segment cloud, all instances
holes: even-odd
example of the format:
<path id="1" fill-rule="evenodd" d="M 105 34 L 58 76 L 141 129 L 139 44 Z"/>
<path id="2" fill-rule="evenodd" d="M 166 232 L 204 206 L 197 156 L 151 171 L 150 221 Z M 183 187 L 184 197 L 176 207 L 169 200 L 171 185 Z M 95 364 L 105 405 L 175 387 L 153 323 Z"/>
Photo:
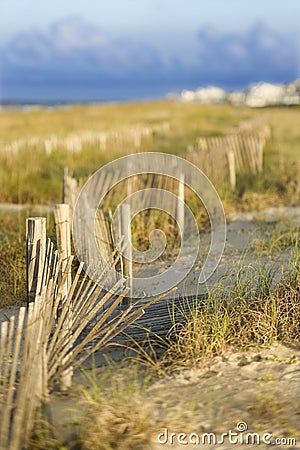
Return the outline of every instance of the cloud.
<path id="1" fill-rule="evenodd" d="M 71 50 L 79 51 L 87 49 L 98 49 L 103 48 L 108 44 L 108 40 L 104 33 L 97 27 L 90 24 L 86 23 L 77 17 L 69 18 L 52 26 L 50 33 L 53 44 L 58 50 L 68 52 Z"/>
<path id="2" fill-rule="evenodd" d="M 215 82 L 229 83 L 233 82 L 247 83 L 262 80 L 274 82 L 287 81 L 297 77 L 297 54 L 296 45 L 292 41 L 267 27 L 263 23 L 259 23 L 242 33 L 223 33 L 216 29 L 210 26 L 204 27 L 198 32 L 198 38 L 200 47 L 198 57 L 198 63 L 199 75 L 203 80 L 209 78 Z"/>
<path id="3" fill-rule="evenodd" d="M 173 86 L 177 84 L 187 88 L 193 85 L 217 84 L 221 86 L 238 86 L 261 80 L 273 82 L 289 80 L 297 77 L 297 50 L 295 44 L 261 23 L 241 33 L 223 32 L 211 26 L 202 27 L 197 34 L 198 49 L 188 59 L 188 65 L 184 54 L 177 52 L 176 43 L 168 58 L 158 46 L 125 38 L 111 38 L 99 27 L 89 23 L 78 17 L 70 17 L 52 25 L 49 29 L 43 32 L 37 29 L 16 35 L 2 47 L 1 71 L 3 91 L 16 87 L 41 86 L 46 88 L 53 86 L 90 86 L 155 85 Z"/>
<path id="4" fill-rule="evenodd" d="M 136 77 L 150 77 L 149 70 L 153 69 L 160 70 L 162 64 L 158 53 L 154 48 L 125 39 L 113 40 L 107 37 L 100 28 L 85 22 L 81 19 L 76 17 L 67 19 L 55 24 L 45 33 L 35 30 L 15 36 L 2 50 L 2 79 L 4 83 L 17 82 L 38 83 L 87 83 L 129 81 Z"/>

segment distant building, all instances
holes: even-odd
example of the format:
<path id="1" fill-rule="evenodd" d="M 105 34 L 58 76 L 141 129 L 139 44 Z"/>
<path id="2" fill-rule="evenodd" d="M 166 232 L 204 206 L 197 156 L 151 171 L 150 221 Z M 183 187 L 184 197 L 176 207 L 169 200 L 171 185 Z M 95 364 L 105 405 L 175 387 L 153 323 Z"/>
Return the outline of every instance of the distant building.
<path id="1" fill-rule="evenodd" d="M 257 83 L 259 84 L 252 85 L 249 90 L 246 96 L 245 103 L 247 106 L 254 107 L 263 107 L 271 105 L 277 105 L 281 104 L 284 95 L 285 89 L 283 85 L 275 85 L 268 83 Z"/>
<path id="2" fill-rule="evenodd" d="M 246 91 L 235 91 L 227 93 L 221 88 L 215 86 L 211 86 L 204 88 L 200 88 L 195 91 L 187 90 L 183 90 L 179 95 L 169 94 L 167 98 L 178 99 L 186 103 L 195 102 L 203 104 L 215 104 L 227 102 L 236 105 L 246 105 L 250 107 L 261 107 L 281 105 L 287 106 L 300 105 L 300 79 L 288 84 L 274 84 L 262 82 L 251 85 Z"/>
<path id="3" fill-rule="evenodd" d="M 299 81 L 285 85 L 281 84 L 259 83 L 250 87 L 246 97 L 245 105 L 252 107 L 262 107 L 276 105 L 282 105 L 287 106 L 292 105 L 296 105 L 300 104 L 300 90 Z"/>
<path id="4" fill-rule="evenodd" d="M 205 104 L 216 103 L 223 103 L 226 99 L 226 93 L 223 89 L 214 86 L 210 86 L 206 88 L 200 88 L 195 91 L 191 91 L 187 90 L 182 91 L 180 95 L 181 100 L 185 102 L 197 102 Z"/>
<path id="5" fill-rule="evenodd" d="M 209 86 L 209 87 L 196 90 L 195 94 L 195 98 L 197 102 L 204 103 L 222 103 L 225 101 L 226 97 L 226 92 L 222 89 L 218 87 L 213 86 Z"/>
<path id="6" fill-rule="evenodd" d="M 179 96 L 180 99 L 185 102 L 194 102 L 195 100 L 195 92 L 193 91 L 187 90 L 183 90 Z"/>

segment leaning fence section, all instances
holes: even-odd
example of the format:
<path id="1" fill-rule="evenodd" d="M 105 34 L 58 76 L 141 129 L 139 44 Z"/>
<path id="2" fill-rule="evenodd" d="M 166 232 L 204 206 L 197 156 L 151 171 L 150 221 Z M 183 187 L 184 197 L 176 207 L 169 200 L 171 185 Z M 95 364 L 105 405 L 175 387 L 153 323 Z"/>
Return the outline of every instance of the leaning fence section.
<path id="1" fill-rule="evenodd" d="M 53 386 L 57 386 L 63 389 L 70 387 L 73 370 L 94 352 L 105 347 L 109 342 L 143 315 L 145 309 L 159 299 L 155 299 L 132 308 L 120 307 L 129 290 L 122 276 L 108 291 L 103 288 L 106 276 L 105 269 L 96 283 L 88 278 L 84 270 L 84 263 L 80 263 L 76 271 L 71 275 L 73 257 L 70 253 L 69 230 L 69 212 L 66 205 L 57 205 L 55 214 L 58 250 L 52 241 L 46 237 L 46 218 L 27 218 L 27 270 L 28 304 L 20 309 L 18 314 L 1 323 L 0 332 L 0 450 L 18 450 L 26 447 L 32 432 L 35 420 L 42 406 L 46 404 Z"/>
<path id="2" fill-rule="evenodd" d="M 263 171 L 263 154 L 266 143 L 270 136 L 270 127 L 264 123 L 247 121 L 241 123 L 238 127 L 230 129 L 225 135 L 208 137 L 198 137 L 193 145 L 188 146 L 185 157 L 196 165 L 213 181 L 220 185 L 229 184 L 234 190 L 236 186 L 236 175 L 243 175 L 250 174 L 255 175 Z"/>
<path id="3" fill-rule="evenodd" d="M 38 406 L 44 399 L 46 382 L 44 369 L 46 364 L 46 357 L 44 335 L 45 320 L 41 316 L 42 301 L 38 300 L 30 305 L 26 313 L 24 307 L 21 308 L 17 317 L 12 316 L 9 321 L 1 323 L 0 364 L 0 402 L 1 412 L 0 435 L 0 450 L 14 450 L 22 448 L 23 444 L 27 442 L 30 435 L 35 414 Z"/>

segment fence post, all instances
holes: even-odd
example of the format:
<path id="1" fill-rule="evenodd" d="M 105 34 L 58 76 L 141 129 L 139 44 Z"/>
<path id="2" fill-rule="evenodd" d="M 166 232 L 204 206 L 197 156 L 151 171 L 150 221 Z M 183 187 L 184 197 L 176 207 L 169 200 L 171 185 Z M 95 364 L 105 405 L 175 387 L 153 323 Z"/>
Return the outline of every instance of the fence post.
<path id="1" fill-rule="evenodd" d="M 64 274 L 67 264 L 68 260 L 71 255 L 71 246 L 70 225 L 69 204 L 56 204 L 54 212 L 55 220 L 56 231 L 57 245 L 59 253 L 62 259 L 62 271 Z M 66 280 L 66 292 L 70 288 L 71 282 L 71 273 L 69 273 Z"/>
<path id="2" fill-rule="evenodd" d="M 127 196 L 130 196 L 133 192 L 133 177 L 131 176 L 130 175 L 127 179 Z M 130 174 L 132 170 L 132 162 L 128 160 L 127 167 L 128 174 Z"/>
<path id="3" fill-rule="evenodd" d="M 256 140 L 257 140 L 257 169 L 260 174 L 263 170 L 263 156 L 265 143 L 265 139 L 263 137 L 259 136 L 258 136 Z"/>
<path id="4" fill-rule="evenodd" d="M 126 284 L 129 289 L 130 299 L 132 296 L 132 259 L 131 236 L 130 211 L 130 205 L 124 202 L 120 207 L 120 225 L 121 237 L 124 236 L 123 247 L 123 272 L 127 279 Z M 128 300 L 123 302 L 128 305 Z"/>
<path id="5" fill-rule="evenodd" d="M 46 251 L 46 218 L 42 217 L 37 217 L 35 218 L 28 218 L 26 221 L 26 270 L 27 292 L 27 299 L 28 303 L 35 300 L 36 296 L 40 294 L 42 287 L 43 274 Z"/>
<path id="6" fill-rule="evenodd" d="M 70 221 L 72 221 L 73 212 L 74 210 L 79 191 L 78 184 L 75 178 L 69 176 L 68 169 L 66 166 L 64 169 L 63 182 L 63 186 L 62 203 L 64 204 L 68 204 L 70 209 L 69 216 L 70 214 Z"/>
<path id="7" fill-rule="evenodd" d="M 184 231 L 184 211 L 185 207 L 184 202 L 185 201 L 184 194 L 185 185 L 184 182 L 184 175 L 185 174 L 181 173 L 179 179 L 178 195 L 177 202 L 177 222 L 181 232 L 181 236 L 183 239 Z"/>
<path id="8" fill-rule="evenodd" d="M 236 186 L 236 175 L 235 160 L 235 156 L 233 151 L 231 150 L 227 152 L 228 163 L 229 169 L 229 177 L 230 183 L 232 190 L 235 190 Z"/>
<path id="9" fill-rule="evenodd" d="M 68 174 L 68 167 L 64 167 L 63 178 L 63 186 L 62 197 L 62 201 L 63 203 L 67 203 L 67 197 L 68 199 L 67 192 Z"/>
<path id="10" fill-rule="evenodd" d="M 62 275 L 65 273 L 68 263 L 69 258 L 71 254 L 70 220 L 69 204 L 56 204 L 54 213 L 56 230 L 57 245 L 59 253 L 62 259 L 62 265 L 61 267 Z M 70 366 L 62 373 L 60 381 L 60 388 L 62 391 L 66 390 L 70 387 L 72 382 L 73 368 Z M 69 292 L 72 283 L 71 272 L 69 272 L 62 290 L 62 303 L 61 308 L 63 308 Z M 70 330 L 72 326 L 72 318 L 71 316 L 72 312 L 69 312 L 65 317 L 66 322 L 65 326 L 66 336 L 66 342 L 70 337 Z"/>

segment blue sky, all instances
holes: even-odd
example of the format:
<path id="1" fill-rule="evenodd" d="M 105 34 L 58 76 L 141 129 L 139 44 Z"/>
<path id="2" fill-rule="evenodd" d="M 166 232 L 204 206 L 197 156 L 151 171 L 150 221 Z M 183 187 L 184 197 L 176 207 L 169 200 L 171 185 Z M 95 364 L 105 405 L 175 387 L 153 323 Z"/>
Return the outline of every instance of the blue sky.
<path id="1" fill-rule="evenodd" d="M 1 49 L 1 98 L 16 100 L 111 100 L 155 97 L 172 90 L 216 84 L 228 89 L 242 87 L 257 81 L 285 82 L 300 76 L 300 36 L 299 32 L 300 0 L 213 0 L 53 0 L 49 2 L 33 0 L 2 0 L 0 29 Z"/>

